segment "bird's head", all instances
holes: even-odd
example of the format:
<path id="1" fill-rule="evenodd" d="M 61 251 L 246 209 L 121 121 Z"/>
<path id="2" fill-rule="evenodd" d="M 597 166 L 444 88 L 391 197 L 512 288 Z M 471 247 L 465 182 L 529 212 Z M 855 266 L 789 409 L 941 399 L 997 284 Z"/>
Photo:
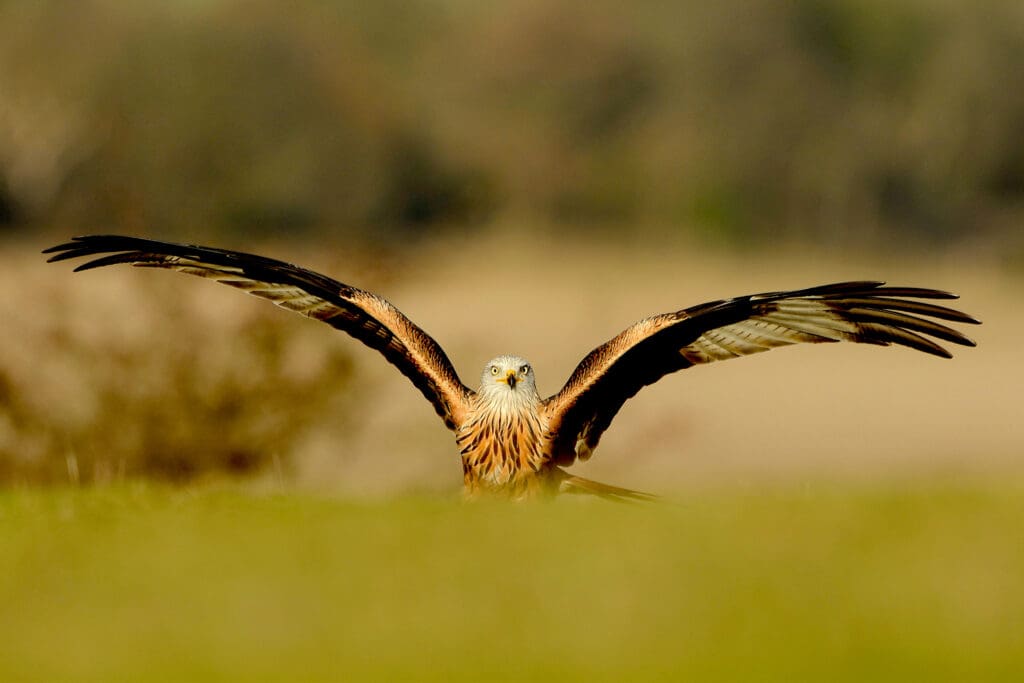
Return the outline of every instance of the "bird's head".
<path id="1" fill-rule="evenodd" d="M 480 392 L 486 396 L 498 398 L 516 398 L 522 400 L 532 400 L 538 397 L 532 366 L 525 360 L 516 356 L 504 355 L 495 358 L 488 362 L 482 374 Z"/>

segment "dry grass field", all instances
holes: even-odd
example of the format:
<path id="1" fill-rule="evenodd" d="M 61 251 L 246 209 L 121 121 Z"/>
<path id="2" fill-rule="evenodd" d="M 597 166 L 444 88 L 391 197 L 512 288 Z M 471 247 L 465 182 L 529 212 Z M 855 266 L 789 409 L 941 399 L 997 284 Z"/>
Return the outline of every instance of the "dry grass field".
<path id="1" fill-rule="evenodd" d="M 831 255 L 786 250 L 738 255 L 670 244 L 656 249 L 524 238 L 518 246 L 501 236 L 427 243 L 399 253 L 236 245 L 301 263 L 386 296 L 443 344 L 467 384 L 475 387 L 479 367 L 498 353 L 516 353 L 533 361 L 542 393 L 554 393 L 585 353 L 640 317 L 726 296 L 848 279 L 876 279 L 956 290 L 963 298 L 956 304 L 985 322 L 968 331 L 980 344 L 945 361 L 907 350 L 846 345 L 805 346 L 690 370 L 669 377 L 627 402 L 592 461 L 577 467 L 583 475 L 665 494 L 706 486 L 758 485 L 762 481 L 864 480 L 997 474 L 1024 470 L 1024 416 L 1018 394 L 1024 371 L 1019 355 L 1024 319 L 1019 313 L 1024 280 L 961 255 Z M 0 387 L 8 408 L 0 427 L 0 473 L 7 481 L 68 480 L 101 481 L 150 474 L 182 480 L 210 472 L 263 473 L 273 480 L 354 496 L 456 490 L 460 476 L 453 440 L 415 389 L 375 354 L 342 334 L 231 290 L 181 275 L 121 268 L 73 275 L 65 264 L 46 265 L 36 251 L 23 245 L 4 254 Z"/>

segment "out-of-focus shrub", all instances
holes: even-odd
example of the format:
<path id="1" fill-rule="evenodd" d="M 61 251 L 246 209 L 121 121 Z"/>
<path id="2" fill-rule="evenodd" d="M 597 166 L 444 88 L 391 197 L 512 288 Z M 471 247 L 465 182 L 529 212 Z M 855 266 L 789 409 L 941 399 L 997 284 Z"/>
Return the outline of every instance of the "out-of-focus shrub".
<path id="1" fill-rule="evenodd" d="M 0 483 L 65 481 L 97 482 L 140 476 L 182 481 L 215 474 L 250 475 L 274 465 L 287 474 L 296 445 L 313 427 L 344 423 L 352 376 L 347 350 L 321 326 L 239 297 L 239 306 L 226 306 L 204 288 L 183 287 L 184 282 L 134 277 L 123 271 L 103 272 L 89 278 L 45 277 L 50 269 L 35 282 L 9 276 L 7 282 L 18 295 L 4 305 L 3 354 L 0 358 Z M 30 280 L 39 268 L 23 268 L 17 272 Z"/>

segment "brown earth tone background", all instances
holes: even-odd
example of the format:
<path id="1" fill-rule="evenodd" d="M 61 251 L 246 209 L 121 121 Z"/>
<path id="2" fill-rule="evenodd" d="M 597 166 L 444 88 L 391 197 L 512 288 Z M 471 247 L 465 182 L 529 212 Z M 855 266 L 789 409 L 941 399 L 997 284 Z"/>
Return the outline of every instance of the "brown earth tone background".
<path id="1" fill-rule="evenodd" d="M 591 461 L 575 468 L 587 476 L 665 493 L 696 486 L 756 484 L 765 480 L 864 480 L 1021 472 L 1024 422 L 1016 393 L 1023 378 L 1018 353 L 1024 322 L 1017 313 L 1024 283 L 1015 274 L 949 253 L 829 254 L 798 248 L 765 249 L 739 254 L 676 243 L 639 246 L 558 240 L 524 231 L 495 232 L 487 236 L 442 239 L 394 254 L 338 247 L 318 251 L 281 244 L 260 245 L 260 251 L 299 262 L 388 297 L 444 345 L 467 385 L 476 386 L 479 369 L 494 355 L 517 352 L 534 363 L 542 395 L 554 394 L 582 356 L 638 318 L 722 297 L 845 279 L 876 279 L 955 290 L 964 296 L 956 304 L 985 322 L 967 331 L 980 345 L 945 361 L 906 350 L 848 345 L 803 346 L 683 371 L 647 388 L 625 406 Z M 8 473 L 10 481 L 31 481 L 32 472 L 50 479 L 106 480 L 147 474 L 187 478 L 208 471 L 279 479 L 354 495 L 456 490 L 461 475 L 453 439 L 415 389 L 376 354 L 340 333 L 219 285 L 173 274 L 121 268 L 73 275 L 66 264 L 48 265 L 25 248 L 6 252 L 3 375 L 23 419 L 6 424 L 4 454 L 19 464 Z M 157 448 L 164 462 L 140 459 L 133 451 Z"/>

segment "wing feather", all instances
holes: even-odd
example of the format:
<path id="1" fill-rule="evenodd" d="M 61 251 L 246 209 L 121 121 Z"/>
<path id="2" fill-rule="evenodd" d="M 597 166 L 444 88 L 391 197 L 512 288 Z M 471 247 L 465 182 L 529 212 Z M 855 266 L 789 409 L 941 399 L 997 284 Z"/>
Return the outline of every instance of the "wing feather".
<path id="1" fill-rule="evenodd" d="M 54 255 L 48 260 L 53 261 L 97 256 L 75 268 L 75 272 L 117 264 L 168 269 L 213 280 L 268 300 L 281 307 L 326 323 L 350 335 L 379 352 L 409 378 L 430 402 L 449 428 L 456 429 L 464 418 L 472 391 L 462 383 L 450 361 L 438 343 L 385 299 L 314 272 L 280 261 L 242 252 L 114 235 L 76 237 L 70 242 L 43 251 Z"/>
<path id="2" fill-rule="evenodd" d="M 721 300 L 641 320 L 584 357 L 561 390 L 544 402 L 555 459 L 561 466 L 589 456 L 622 404 L 644 387 L 673 372 L 695 365 L 745 356 L 792 344 L 850 342 L 883 345 L 897 344 L 945 358 L 952 355 L 933 338 L 962 346 L 975 346 L 973 341 L 958 331 L 928 318 L 975 325 L 979 321 L 960 311 L 914 299 L 947 300 L 958 298 L 954 294 L 928 288 L 884 287 L 882 282 L 862 281 L 830 284 L 801 290 L 773 292 Z"/>

